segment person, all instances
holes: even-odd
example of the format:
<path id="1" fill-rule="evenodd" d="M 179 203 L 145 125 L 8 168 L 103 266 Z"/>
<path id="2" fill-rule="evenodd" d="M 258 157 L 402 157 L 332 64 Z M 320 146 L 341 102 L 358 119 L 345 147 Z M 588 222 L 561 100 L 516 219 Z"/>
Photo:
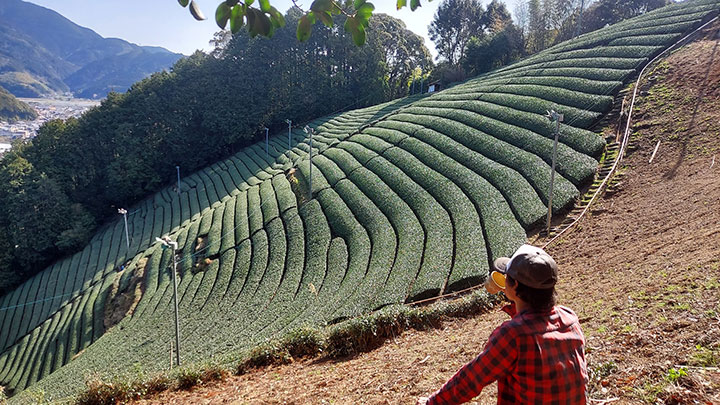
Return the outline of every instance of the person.
<path id="1" fill-rule="evenodd" d="M 492 293 L 501 290 L 512 303 L 503 308 L 512 318 L 495 329 L 490 336 L 483 350 L 476 358 L 465 365 L 436 392 L 428 398 L 422 397 L 417 400 L 417 405 L 454 404 L 464 403 L 479 395 L 482 389 L 494 381 L 498 382 L 498 404 L 585 404 L 588 378 L 584 353 L 584 338 L 577 315 L 570 309 L 556 304 L 555 284 L 558 278 L 557 264 L 544 250 L 530 245 L 522 245 L 511 258 L 501 257 L 493 263 L 494 270 L 486 283 L 486 288 Z"/>

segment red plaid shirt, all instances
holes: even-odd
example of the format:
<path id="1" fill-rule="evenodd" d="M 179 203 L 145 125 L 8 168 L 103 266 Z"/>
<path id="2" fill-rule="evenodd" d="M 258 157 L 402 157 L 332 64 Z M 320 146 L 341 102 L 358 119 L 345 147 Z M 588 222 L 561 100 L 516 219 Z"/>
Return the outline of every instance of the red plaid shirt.
<path id="1" fill-rule="evenodd" d="M 561 306 L 555 306 L 551 310 L 542 312 L 523 311 L 515 315 L 514 305 L 502 308 L 513 317 L 494 330 L 480 355 L 464 366 L 439 390 L 429 399 L 428 404 L 458 404 L 466 402 L 477 396 L 484 387 L 498 380 L 498 404 L 586 404 L 587 365 L 584 356 L 584 337 L 577 317 L 573 311 Z"/>

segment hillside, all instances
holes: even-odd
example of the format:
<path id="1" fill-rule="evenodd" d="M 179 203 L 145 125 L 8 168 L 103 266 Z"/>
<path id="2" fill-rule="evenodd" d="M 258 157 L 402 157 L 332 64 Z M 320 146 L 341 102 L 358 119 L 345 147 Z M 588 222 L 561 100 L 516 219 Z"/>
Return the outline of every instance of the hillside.
<path id="1" fill-rule="evenodd" d="M 174 339 L 169 268 L 174 255 L 153 242 L 157 236 L 168 235 L 179 243 L 179 284 L 183 361 L 202 361 L 217 355 L 228 355 L 302 326 L 335 323 L 377 309 L 472 286 L 484 281 L 493 258 L 511 253 L 547 215 L 553 127 L 544 114 L 552 108 L 566 115 L 561 131 L 552 208 L 557 214 L 570 207 L 595 175 L 605 139 L 591 130 L 614 105 L 616 95 L 649 59 L 719 12 L 719 1 L 697 0 L 670 6 L 557 46 L 521 62 L 424 98 L 414 97 L 319 119 L 309 125 L 316 133 L 311 137 L 300 129 L 272 136 L 268 153 L 261 142 L 182 180 L 179 189 L 167 188 L 128 211 L 130 246 L 126 246 L 122 219 L 105 225 L 82 252 L 58 262 L 0 299 L 0 383 L 16 392 L 30 386 L 58 397 L 76 392 L 88 371 L 106 374 L 155 371 L 166 366 L 169 346 Z"/>
<path id="2" fill-rule="evenodd" d="M 132 84 L 154 72 L 168 68 L 182 56 L 160 48 L 138 46 L 119 39 L 103 38 L 91 30 L 77 25 L 52 10 L 19 0 L 4 0 L 0 5 L 0 40 L 3 45 L 0 49 L 0 84 L 18 97 L 35 97 L 54 92 L 72 92 L 76 97 L 89 98 L 102 98 L 111 90 L 124 91 Z"/>
<path id="3" fill-rule="evenodd" d="M 623 163 L 623 181 L 601 199 L 575 231 L 547 249 L 560 265 L 559 301 L 577 311 L 587 340 L 586 352 L 591 373 L 590 396 L 594 403 L 631 404 L 720 404 L 720 286 L 718 282 L 720 263 L 716 253 L 720 247 L 720 175 L 720 86 L 719 23 L 714 24 L 698 40 L 661 61 L 646 77 L 632 124 L 637 134 Z M 319 397 L 327 403 L 371 403 L 412 404 L 416 398 L 438 389 L 460 366 L 478 354 L 493 329 L 508 317 L 498 309 L 466 319 L 448 319 L 440 328 L 423 332 L 407 331 L 376 350 L 339 361 L 301 359 L 288 365 L 263 368 L 229 380 L 136 402 L 140 404 L 275 403 L 315 404 Z M 496 404 L 495 385 L 491 385 L 472 404 Z M 622 122 L 616 114 L 606 129 L 613 134 Z M 663 112 L 671 105 L 681 123 Z M 659 140 L 660 146 L 653 162 L 648 163 Z M 684 367 L 685 375 L 670 372 Z"/>
<path id="4" fill-rule="evenodd" d="M 37 117 L 37 113 L 28 104 L 21 101 L 1 87 L 0 88 L 0 120 L 8 121 L 25 120 L 31 120 Z"/>

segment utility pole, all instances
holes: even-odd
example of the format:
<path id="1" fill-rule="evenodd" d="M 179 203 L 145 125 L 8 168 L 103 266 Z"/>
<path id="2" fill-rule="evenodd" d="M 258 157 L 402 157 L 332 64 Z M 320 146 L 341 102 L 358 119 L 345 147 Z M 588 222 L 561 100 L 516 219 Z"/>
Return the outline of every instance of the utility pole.
<path id="1" fill-rule="evenodd" d="M 129 252 L 130 245 L 127 218 L 127 210 L 123 208 L 117 209 L 119 214 L 123 215 L 124 219 L 125 230 L 126 240 L 126 245 Z"/>
<path id="2" fill-rule="evenodd" d="M 582 20 L 584 8 L 584 4 L 585 0 L 582 0 L 581 3 L 580 11 L 573 38 L 577 37 L 579 35 L 582 23 Z"/>
<path id="3" fill-rule="evenodd" d="M 269 156 L 268 146 L 269 142 L 269 129 L 266 127 L 264 127 L 265 133 L 265 140 L 266 146 L 265 144 L 266 154 L 266 158 L 270 157 Z"/>
<path id="4" fill-rule="evenodd" d="M 162 249 L 172 248 L 172 254 L 173 265 L 172 274 L 173 292 L 174 302 L 175 324 L 176 346 L 175 344 L 176 352 L 176 365 L 181 367 L 180 350 L 180 329 L 178 305 L 177 292 L 177 281 L 176 277 L 177 267 L 177 254 L 178 244 L 176 241 L 172 241 L 167 235 L 161 238 L 156 237 L 156 241 L 162 244 Z"/>
<path id="5" fill-rule="evenodd" d="M 550 187 L 548 203 L 547 228 L 547 236 L 550 237 L 550 231 L 552 215 L 552 202 L 553 198 L 554 182 L 556 163 L 557 150 L 559 139 L 559 127 L 560 123 L 564 118 L 564 114 L 559 114 L 553 110 L 550 110 L 546 116 L 551 122 L 555 121 L 554 141 L 551 172 Z"/>
<path id="6" fill-rule="evenodd" d="M 180 167 L 178 166 L 176 166 L 177 178 L 177 193 L 179 196 L 180 192 Z"/>
<path id="7" fill-rule="evenodd" d="M 288 149 L 291 149 L 291 135 L 292 125 L 292 121 L 288 119 L 286 119 L 286 123 L 288 124 Z"/>

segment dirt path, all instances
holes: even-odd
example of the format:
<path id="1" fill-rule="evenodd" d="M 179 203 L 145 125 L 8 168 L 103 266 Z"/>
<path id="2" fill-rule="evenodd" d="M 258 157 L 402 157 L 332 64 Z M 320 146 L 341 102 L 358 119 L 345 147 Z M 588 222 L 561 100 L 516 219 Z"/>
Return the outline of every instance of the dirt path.
<path id="1" fill-rule="evenodd" d="M 590 397 L 613 404 L 636 403 L 720 403 L 720 210 L 720 52 L 714 39 L 695 43 L 672 56 L 652 74 L 653 80 L 643 87 L 643 99 L 636 113 L 634 151 L 625 159 L 625 179 L 615 194 L 605 196 L 575 231 L 548 249 L 561 267 L 560 302 L 578 311 L 587 340 L 587 354 L 592 376 Z M 190 392 L 168 393 L 145 404 L 348 403 L 397 404 L 414 402 L 416 397 L 433 391 L 480 351 L 488 335 L 506 316 L 498 310 L 474 318 L 448 321 L 442 329 L 423 332 L 407 332 L 372 352 L 341 361 L 307 360 L 285 366 L 271 367 Z M 474 403 L 495 403 L 492 385 Z M 660 147 L 652 164 L 647 163 L 659 139 Z"/>

